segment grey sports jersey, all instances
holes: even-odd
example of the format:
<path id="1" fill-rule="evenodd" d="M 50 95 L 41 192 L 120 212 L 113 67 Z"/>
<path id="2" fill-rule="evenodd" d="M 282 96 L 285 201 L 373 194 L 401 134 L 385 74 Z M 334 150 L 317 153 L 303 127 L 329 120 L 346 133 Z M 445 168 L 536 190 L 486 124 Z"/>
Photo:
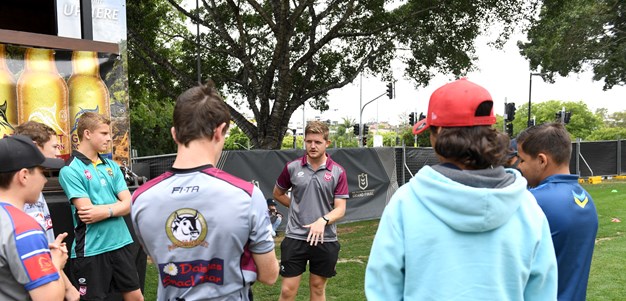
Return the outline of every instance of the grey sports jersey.
<path id="1" fill-rule="evenodd" d="M 349 195 L 345 169 L 332 160 L 330 156 L 327 156 L 326 164 L 321 166 L 315 171 L 309 165 L 305 155 L 299 159 L 288 163 L 285 167 L 277 180 L 276 185 L 280 188 L 284 190 L 292 189 L 288 220 L 286 231 L 286 237 L 301 240 L 306 240 L 310 229 L 302 227 L 314 222 L 322 216 L 333 210 L 335 198 L 348 199 Z M 336 224 L 325 227 L 324 241 L 332 242 L 337 241 Z"/>
<path id="2" fill-rule="evenodd" d="M 46 238 L 48 239 L 48 242 L 54 242 L 55 238 L 54 234 L 53 229 L 52 221 L 49 209 L 42 193 L 41 193 L 36 203 L 29 204 L 29 203 L 24 205 L 23 211 L 35 219 L 42 227 L 45 231 Z"/>
<path id="3" fill-rule="evenodd" d="M 265 198 L 256 186 L 209 165 L 191 169 L 174 169 L 146 183 L 134 192 L 131 213 L 132 222 L 139 241 L 158 267 L 159 281 L 157 296 L 158 300 L 174 300 L 179 297 L 188 300 L 207 300 L 219 297 L 219 300 L 248 300 L 249 285 L 256 280 L 256 268 L 252 260 L 251 253 L 264 254 L 274 249 L 274 242 L 271 236 L 271 228 Z"/>

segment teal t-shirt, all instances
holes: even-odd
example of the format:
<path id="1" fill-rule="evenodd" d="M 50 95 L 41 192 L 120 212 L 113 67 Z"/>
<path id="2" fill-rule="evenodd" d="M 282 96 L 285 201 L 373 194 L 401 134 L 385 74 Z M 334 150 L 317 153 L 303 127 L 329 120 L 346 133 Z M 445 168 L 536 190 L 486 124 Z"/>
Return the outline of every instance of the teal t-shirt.
<path id="1" fill-rule="evenodd" d="M 111 160 L 100 156 L 100 162 L 95 166 L 86 156 L 79 152 L 75 151 L 68 165 L 62 168 L 59 176 L 59 180 L 71 205 L 75 237 L 73 247 L 71 251 L 71 258 L 93 256 L 118 249 L 133 242 L 132 238 L 123 217 L 112 217 L 93 224 L 85 224 L 78 217 L 72 199 L 79 198 L 89 198 L 93 205 L 115 204 L 118 200 L 117 195 L 121 192 L 128 189 L 119 165 Z"/>

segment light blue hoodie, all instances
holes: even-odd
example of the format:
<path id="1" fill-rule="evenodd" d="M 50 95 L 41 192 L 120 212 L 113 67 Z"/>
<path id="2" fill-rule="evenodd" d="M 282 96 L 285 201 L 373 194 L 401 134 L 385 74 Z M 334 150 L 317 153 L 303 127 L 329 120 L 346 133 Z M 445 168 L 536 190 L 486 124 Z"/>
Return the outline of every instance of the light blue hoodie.
<path id="1" fill-rule="evenodd" d="M 426 166 L 419 171 L 411 181 L 398 189 L 391 199 L 384 212 L 372 246 L 365 277 L 365 292 L 368 300 L 530 300 L 534 301 L 557 300 L 557 265 L 549 227 L 545 216 L 532 195 L 526 188 L 527 182 L 517 170 L 498 168 L 480 171 L 461 171 L 439 166 L 433 168 Z M 501 183 L 483 185 L 491 188 L 475 187 L 495 179 Z M 445 176 L 436 170 L 444 171 Z"/>

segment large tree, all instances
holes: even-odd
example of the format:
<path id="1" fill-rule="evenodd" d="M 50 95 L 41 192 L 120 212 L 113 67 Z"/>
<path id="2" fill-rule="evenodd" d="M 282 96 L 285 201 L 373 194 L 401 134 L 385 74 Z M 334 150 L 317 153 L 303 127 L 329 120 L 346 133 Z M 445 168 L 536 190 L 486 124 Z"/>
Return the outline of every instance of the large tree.
<path id="1" fill-rule="evenodd" d="M 556 72 L 562 76 L 566 76 L 571 72 L 578 73 L 590 67 L 594 73 L 594 80 L 604 80 L 604 90 L 609 89 L 616 85 L 626 85 L 626 1 L 622 0 L 545 0 L 540 14 L 532 24 L 527 36 L 529 42 L 518 42 L 522 54 L 529 59 L 531 68 L 547 73 L 551 80 Z"/>
<path id="2" fill-rule="evenodd" d="M 168 0 L 166 5 L 156 0 L 128 1 L 130 58 L 137 61 L 137 70 L 130 69 L 131 84 L 143 86 L 135 90 L 136 102 L 171 101 L 183 89 L 196 84 L 195 65 L 196 41 L 192 31 L 183 22 L 200 24 L 201 32 L 199 39 L 202 75 L 213 79 L 227 97 L 233 121 L 250 139 L 255 148 L 279 149 L 291 116 L 297 108 L 307 104 L 317 109 L 326 110 L 328 92 L 351 83 L 360 72 L 378 75 L 385 80 L 393 80 L 389 62 L 397 57 L 405 63 L 405 75 L 419 85 L 425 85 L 437 73 L 461 75 L 472 69 L 474 60 L 474 39 L 491 25 L 497 23 L 501 39 L 506 39 L 514 27 L 533 13 L 537 0 L 411 0 L 390 10 L 395 1 L 373 0 L 334 0 L 324 1 L 302 0 L 276 0 L 266 1 L 244 0 L 200 0 L 200 9 L 188 9 L 190 1 Z M 241 113 L 241 108 L 249 109 L 253 114 L 252 118 Z"/>

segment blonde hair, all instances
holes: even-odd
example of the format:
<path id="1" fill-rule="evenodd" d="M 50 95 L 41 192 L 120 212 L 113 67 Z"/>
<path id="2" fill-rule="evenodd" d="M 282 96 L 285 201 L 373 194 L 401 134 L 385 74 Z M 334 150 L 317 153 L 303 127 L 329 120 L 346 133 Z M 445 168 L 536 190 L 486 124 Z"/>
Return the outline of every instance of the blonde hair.
<path id="1" fill-rule="evenodd" d="M 312 121 L 307 124 L 307 125 L 305 129 L 305 135 L 310 134 L 322 134 L 324 140 L 328 140 L 329 138 L 329 128 L 327 124 L 323 122 L 319 121 Z"/>
<path id="2" fill-rule="evenodd" d="M 110 120 L 103 115 L 97 113 L 91 112 L 84 112 L 79 118 L 77 128 L 79 141 L 82 141 L 83 136 L 85 130 L 95 131 L 99 125 L 103 124 L 110 125 Z"/>

